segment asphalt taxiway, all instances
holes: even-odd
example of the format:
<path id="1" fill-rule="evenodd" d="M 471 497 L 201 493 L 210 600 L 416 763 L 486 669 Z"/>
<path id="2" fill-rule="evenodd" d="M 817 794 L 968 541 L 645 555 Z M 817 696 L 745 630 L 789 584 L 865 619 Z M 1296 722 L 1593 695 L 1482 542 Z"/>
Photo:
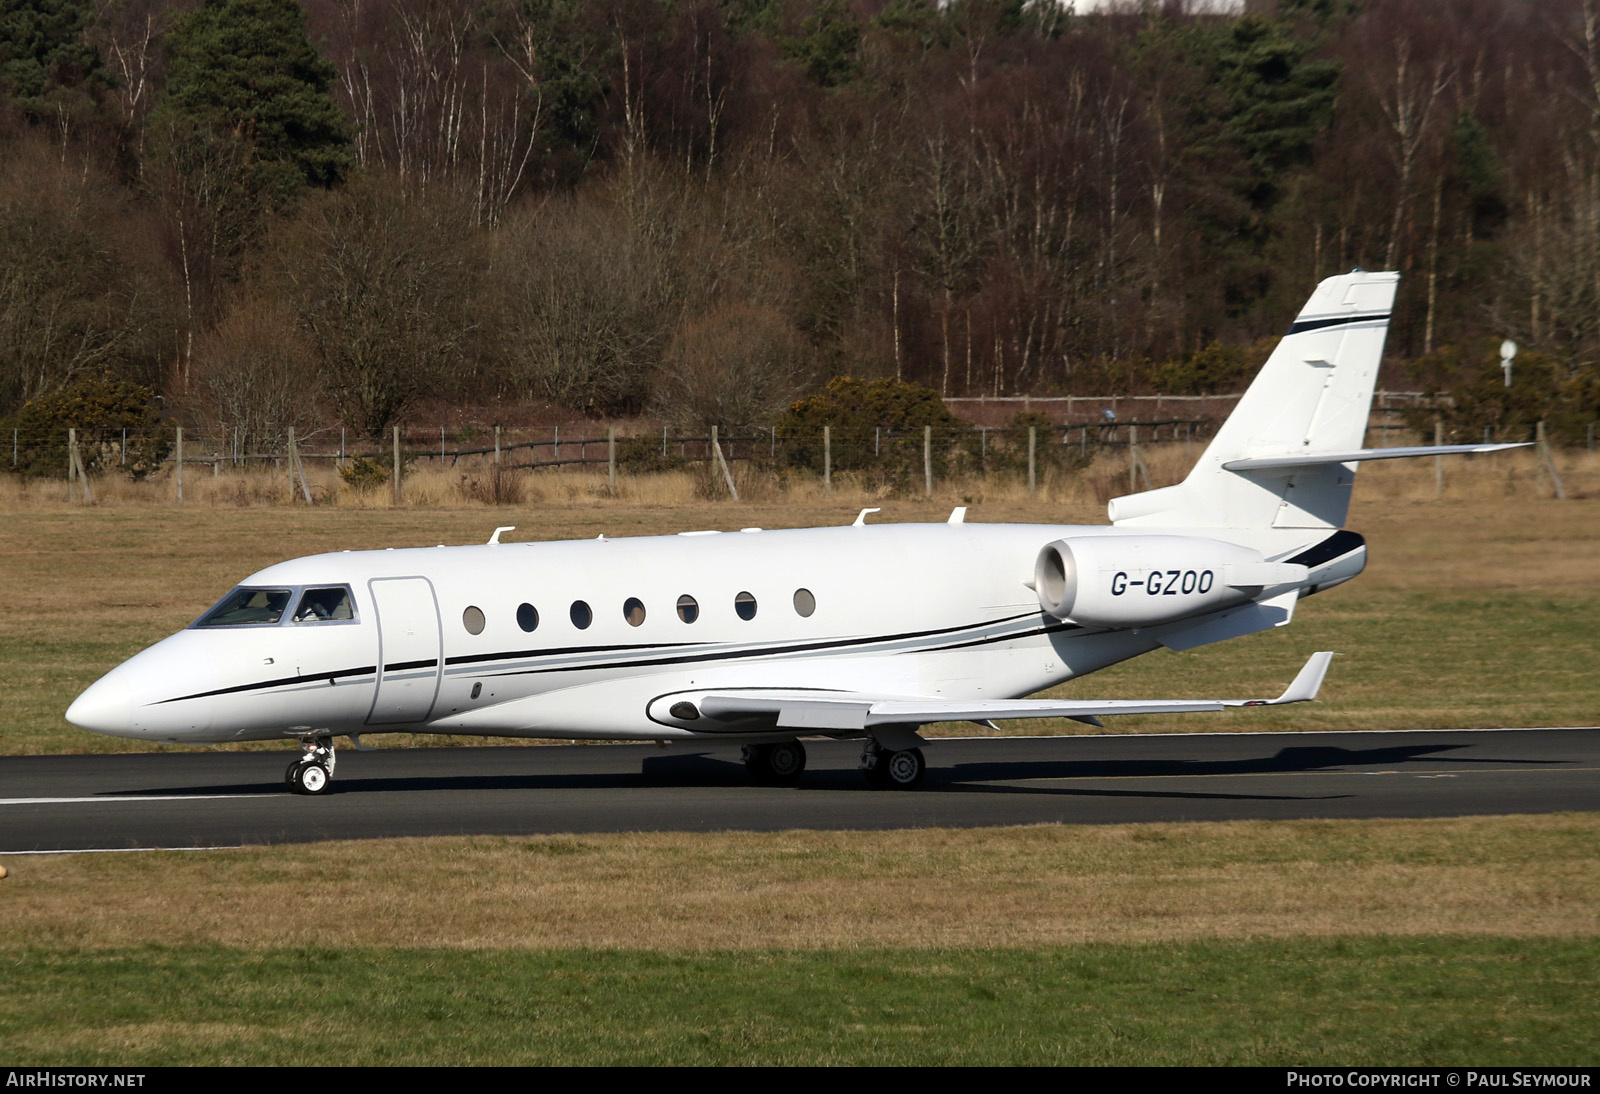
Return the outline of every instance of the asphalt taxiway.
<path id="1" fill-rule="evenodd" d="M 856 769 L 861 746 L 853 742 L 808 741 L 809 769 L 795 787 L 750 786 L 735 749 L 642 745 L 339 749 L 336 776 L 328 793 L 313 798 L 288 793 L 282 776 L 291 751 L 0 757 L 0 853 L 227 846 L 406 836 L 688 830 L 871 829 L 1246 819 L 1426 817 L 1600 809 L 1600 728 L 1349 733 L 1129 735 L 942 739 L 929 746 L 927 781 L 916 791 L 872 790 Z"/>

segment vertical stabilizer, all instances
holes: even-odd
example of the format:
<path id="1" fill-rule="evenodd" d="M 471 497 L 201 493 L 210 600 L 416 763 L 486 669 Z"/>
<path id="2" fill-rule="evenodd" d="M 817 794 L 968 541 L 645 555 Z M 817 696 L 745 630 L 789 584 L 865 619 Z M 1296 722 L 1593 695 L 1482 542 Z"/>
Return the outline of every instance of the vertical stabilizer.
<path id="1" fill-rule="evenodd" d="M 1339 527 L 1346 518 L 1355 464 L 1338 462 L 1230 470 L 1223 465 L 1243 460 L 1347 452 L 1362 448 L 1398 278 L 1397 273 L 1357 271 L 1322 281 L 1184 482 L 1174 486 L 1112 499 L 1109 517 L 1118 526 L 1258 529 Z"/>

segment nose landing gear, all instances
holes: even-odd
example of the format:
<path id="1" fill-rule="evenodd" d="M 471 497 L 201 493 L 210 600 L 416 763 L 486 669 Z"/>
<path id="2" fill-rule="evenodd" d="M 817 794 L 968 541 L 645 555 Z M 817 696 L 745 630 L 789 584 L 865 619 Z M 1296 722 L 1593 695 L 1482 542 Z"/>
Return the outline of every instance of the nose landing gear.
<path id="1" fill-rule="evenodd" d="M 330 782 L 337 762 L 331 736 L 326 735 L 302 737 L 300 741 L 302 754 L 287 767 L 285 774 L 285 782 L 293 792 L 308 795 L 323 794 Z"/>

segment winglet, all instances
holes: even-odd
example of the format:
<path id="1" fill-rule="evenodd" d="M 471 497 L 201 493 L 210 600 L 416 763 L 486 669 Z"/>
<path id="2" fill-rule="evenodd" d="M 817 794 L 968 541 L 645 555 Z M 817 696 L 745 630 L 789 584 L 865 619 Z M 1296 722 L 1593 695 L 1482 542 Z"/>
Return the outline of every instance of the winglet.
<path id="1" fill-rule="evenodd" d="M 1331 663 L 1333 651 L 1322 651 L 1313 654 L 1289 686 L 1271 705 L 1310 701 L 1316 698 Z"/>
<path id="2" fill-rule="evenodd" d="M 1275 705 L 1312 701 L 1316 698 L 1331 663 L 1333 652 L 1322 651 L 1313 654 L 1290 684 L 1279 697 L 1269 700 L 1223 700 L 1226 706 L 1252 706 Z"/>

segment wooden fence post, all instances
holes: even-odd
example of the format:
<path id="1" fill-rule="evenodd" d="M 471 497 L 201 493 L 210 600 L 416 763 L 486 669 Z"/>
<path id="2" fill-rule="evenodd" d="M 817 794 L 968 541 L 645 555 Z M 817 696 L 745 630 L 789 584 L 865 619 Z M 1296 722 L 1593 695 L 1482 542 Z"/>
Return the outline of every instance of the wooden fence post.
<path id="1" fill-rule="evenodd" d="M 1030 498 L 1036 495 L 1036 433 L 1037 427 L 1030 425 L 1028 435 L 1028 490 Z"/>
<path id="2" fill-rule="evenodd" d="M 613 425 L 608 428 L 608 489 L 611 496 L 615 497 L 617 492 L 616 469 L 616 427 Z"/>
<path id="3" fill-rule="evenodd" d="M 924 447 L 925 495 L 930 498 L 933 496 L 933 486 L 931 426 L 925 424 L 924 431 Z"/>
<path id="4" fill-rule="evenodd" d="M 1435 462 L 1436 498 L 1442 498 L 1444 484 L 1443 465 L 1442 456 L 1435 455 Z M 1442 421 L 1440 415 L 1436 413 L 1434 417 L 1434 446 L 1440 446 L 1443 442 Z"/>
<path id="5" fill-rule="evenodd" d="M 290 497 L 292 503 L 295 490 L 297 476 L 305 501 L 308 506 L 313 503 L 303 465 L 299 456 L 294 434 L 293 426 L 288 429 L 289 449 Z"/>
<path id="6" fill-rule="evenodd" d="M 399 505 L 402 499 L 401 468 L 400 428 L 397 424 L 393 428 L 392 473 L 393 499 L 395 504 Z"/>
<path id="7" fill-rule="evenodd" d="M 1138 444 L 1138 436 L 1137 425 L 1129 425 L 1129 488 L 1131 493 L 1137 490 Z"/>
<path id="8" fill-rule="evenodd" d="M 176 469 L 176 494 L 178 503 L 183 502 L 183 430 L 181 425 L 176 427 L 175 451 Z"/>
<path id="9" fill-rule="evenodd" d="M 719 465 L 723 474 L 724 480 L 732 500 L 738 502 L 739 498 L 729 464 L 720 447 L 717 428 L 714 424 L 711 428 L 711 440 L 714 460 L 713 475 Z"/>
<path id="10" fill-rule="evenodd" d="M 1545 421 L 1542 419 L 1537 422 L 1536 429 L 1537 450 L 1541 468 L 1549 476 L 1555 497 L 1563 500 L 1566 496 L 1563 484 L 1555 466 L 1546 435 Z"/>
<path id="11" fill-rule="evenodd" d="M 824 425 L 824 462 L 823 477 L 825 492 L 831 493 L 831 426 Z"/>
<path id="12" fill-rule="evenodd" d="M 1130 489 L 1136 491 L 1138 476 L 1142 474 L 1146 489 L 1152 489 L 1153 485 L 1146 465 L 1139 450 L 1138 435 L 1138 428 L 1137 424 L 1131 424 L 1129 428 L 1130 472 Z"/>
<path id="13" fill-rule="evenodd" d="M 75 429 L 69 431 L 69 437 L 70 449 L 69 458 L 76 466 L 76 475 L 82 490 L 82 495 L 85 503 L 94 504 L 94 498 L 87 471 L 75 438 Z"/>

